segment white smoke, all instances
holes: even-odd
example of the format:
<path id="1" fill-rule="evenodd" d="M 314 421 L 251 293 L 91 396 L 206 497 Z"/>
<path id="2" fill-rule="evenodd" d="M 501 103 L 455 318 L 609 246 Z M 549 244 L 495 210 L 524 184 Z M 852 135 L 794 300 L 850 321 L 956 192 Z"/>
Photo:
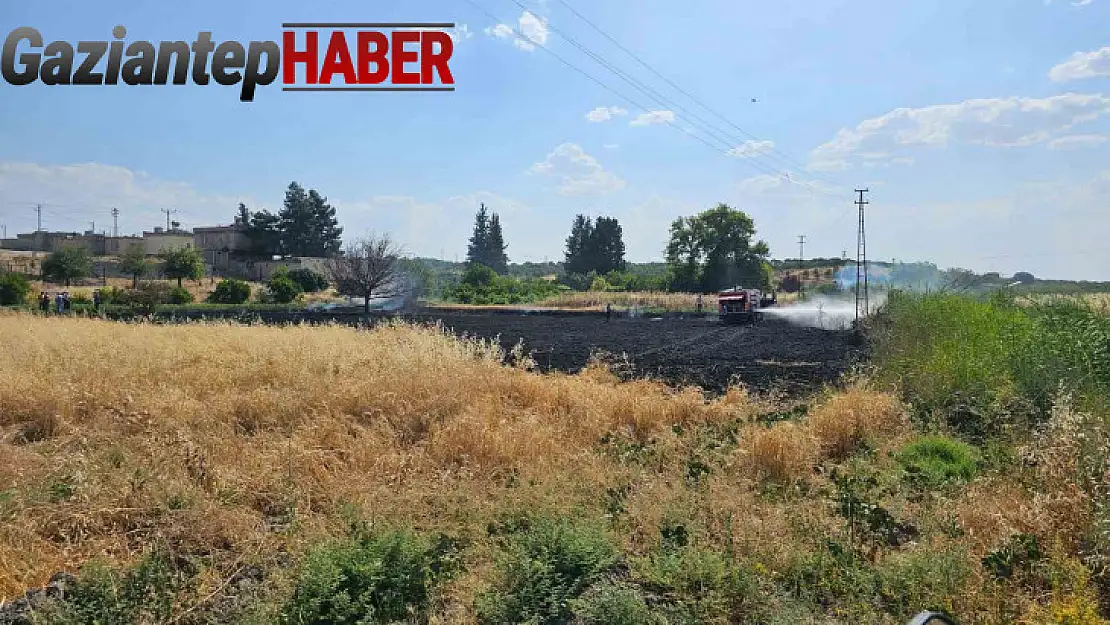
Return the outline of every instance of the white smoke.
<path id="1" fill-rule="evenodd" d="M 792 304 L 761 309 L 763 313 L 768 319 L 780 319 L 794 325 L 832 330 L 841 330 L 850 329 L 855 319 L 856 309 L 854 298 L 835 298 L 819 296 Z M 872 314 L 880 308 L 887 298 L 884 292 L 872 293 L 869 299 L 868 314 Z"/>

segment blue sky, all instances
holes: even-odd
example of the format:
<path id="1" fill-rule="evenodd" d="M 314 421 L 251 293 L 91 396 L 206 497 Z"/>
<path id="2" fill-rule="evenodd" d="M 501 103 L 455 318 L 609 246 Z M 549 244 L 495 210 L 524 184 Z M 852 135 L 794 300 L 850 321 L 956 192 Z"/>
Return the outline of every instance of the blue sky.
<path id="1" fill-rule="evenodd" d="M 807 1 L 519 0 L 472 0 L 497 20 L 465 1 L 351 2 L 30 3 L 0 0 L 1 31 L 32 25 L 49 41 L 107 40 L 116 24 L 128 27 L 127 41 L 191 40 L 204 29 L 218 41 L 279 40 L 283 21 L 449 21 L 457 23 L 453 94 L 282 93 L 278 84 L 260 88 L 252 104 L 238 101 L 238 86 L 60 87 L 0 85 L 0 220 L 10 235 L 35 228 L 34 203 L 44 203 L 44 228 L 57 229 L 110 228 L 110 207 L 121 208 L 121 231 L 137 231 L 165 220 L 159 208 L 175 208 L 186 227 L 229 222 L 239 201 L 276 211 L 289 180 L 318 189 L 335 204 L 348 235 L 388 230 L 413 254 L 452 257 L 463 254 L 474 210 L 481 201 L 502 216 L 512 260 L 558 259 L 573 216 L 579 212 L 620 218 L 631 260 L 660 259 L 669 221 L 724 202 L 749 212 L 776 257 L 795 257 L 799 233 L 807 236 L 805 256 L 855 253 L 854 187 L 869 187 L 868 244 L 873 259 L 925 260 L 986 271 L 1027 270 L 1048 277 L 1110 280 L 1110 0 L 950 0 L 943 2 Z M 663 96 L 654 101 L 572 46 L 567 36 Z M 573 14 L 568 4 L 697 100 L 688 99 Z M 634 103 L 584 77 L 542 49 L 554 52 Z M 691 113 L 712 123 L 708 137 L 701 127 Z M 703 104 L 726 117 L 735 127 L 705 112 Z M 712 149 L 681 129 L 703 136 Z"/>

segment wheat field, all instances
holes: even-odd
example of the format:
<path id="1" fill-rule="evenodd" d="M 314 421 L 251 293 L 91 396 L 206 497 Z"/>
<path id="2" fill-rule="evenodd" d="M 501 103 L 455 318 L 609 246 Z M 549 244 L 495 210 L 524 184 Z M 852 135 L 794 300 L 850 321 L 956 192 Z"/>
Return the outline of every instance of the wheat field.
<path id="1" fill-rule="evenodd" d="M 303 554 L 316 540 L 341 533 L 352 510 L 372 524 L 396 524 L 469 536 L 465 573 L 446 586 L 432 616 L 433 623 L 475 622 L 474 598 L 490 584 L 495 556 L 483 529 L 510 510 L 538 510 L 571 517 L 607 518 L 607 493 L 625 492 L 620 520 L 611 520 L 620 550 L 633 556 L 657 550 L 663 521 L 680 517 L 698 545 L 739 554 L 777 581 L 821 541 L 845 536 L 832 508 L 813 499 L 831 484 L 827 468 L 861 450 L 874 449 L 879 464 L 914 432 L 897 397 L 859 382 L 813 400 L 806 418 L 767 426 L 758 419 L 785 408 L 771 399 L 751 396 L 739 388 L 709 399 L 698 389 L 674 390 L 650 381 L 620 382 L 600 365 L 576 375 L 532 373 L 526 359 L 512 367 L 502 365 L 502 353 L 490 343 L 457 339 L 438 328 L 388 324 L 365 332 L 343 327 L 251 327 L 223 324 L 162 326 L 2 314 L 0 329 L 0 597 L 10 598 L 97 557 L 124 566 L 156 547 L 180 554 L 202 554 L 208 563 L 202 586 L 181 610 L 213 601 L 244 563 L 271 563 L 276 553 Z M 955 552 L 972 563 L 1017 527 L 1074 537 L 1067 500 L 1043 503 L 1014 479 L 994 475 L 959 494 L 942 510 L 900 495 L 888 505 L 922 528 L 922 537 L 911 548 L 877 550 L 874 561 L 890 567 L 919 552 Z M 1005 622 L 1008 602 L 1033 605 L 1034 594 L 1016 590 L 1003 597 L 977 573 L 946 592 L 949 605 L 981 622 Z M 703 478 L 690 479 L 692 457 L 706 466 Z M 955 537 L 936 528 L 953 521 L 965 529 Z M 615 450 L 648 450 L 634 462 Z"/>

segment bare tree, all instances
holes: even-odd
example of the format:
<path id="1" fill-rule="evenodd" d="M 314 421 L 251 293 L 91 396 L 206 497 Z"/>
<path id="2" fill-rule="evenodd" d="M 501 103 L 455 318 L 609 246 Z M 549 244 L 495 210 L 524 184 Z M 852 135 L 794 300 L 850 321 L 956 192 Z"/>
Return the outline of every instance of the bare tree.
<path id="1" fill-rule="evenodd" d="M 327 269 L 339 293 L 349 297 L 364 297 L 364 313 L 370 313 L 370 299 L 373 294 L 384 295 L 392 295 L 399 287 L 402 276 L 398 265 L 401 249 L 391 239 L 388 234 L 378 236 L 372 235 L 350 242 L 344 248 L 341 255 L 327 260 Z"/>

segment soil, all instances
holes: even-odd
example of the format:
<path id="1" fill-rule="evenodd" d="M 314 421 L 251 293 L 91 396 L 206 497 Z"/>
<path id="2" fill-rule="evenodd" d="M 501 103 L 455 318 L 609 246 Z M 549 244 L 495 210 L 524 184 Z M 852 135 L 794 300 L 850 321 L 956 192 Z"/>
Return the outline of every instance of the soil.
<path id="1" fill-rule="evenodd" d="M 758 391 L 782 390 L 790 395 L 810 392 L 838 381 L 862 355 L 862 346 L 853 332 L 801 327 L 769 319 L 754 325 L 723 326 L 715 317 L 691 318 L 666 317 L 660 319 L 616 317 L 607 322 L 604 315 L 549 316 L 543 315 L 503 315 L 437 312 L 410 316 L 414 320 L 429 324 L 438 321 L 458 334 L 497 340 L 507 352 L 520 341 L 542 371 L 578 372 L 596 354 L 611 362 L 624 363 L 616 368 L 624 377 L 652 377 L 676 386 L 694 384 L 717 393 L 738 382 Z"/>

